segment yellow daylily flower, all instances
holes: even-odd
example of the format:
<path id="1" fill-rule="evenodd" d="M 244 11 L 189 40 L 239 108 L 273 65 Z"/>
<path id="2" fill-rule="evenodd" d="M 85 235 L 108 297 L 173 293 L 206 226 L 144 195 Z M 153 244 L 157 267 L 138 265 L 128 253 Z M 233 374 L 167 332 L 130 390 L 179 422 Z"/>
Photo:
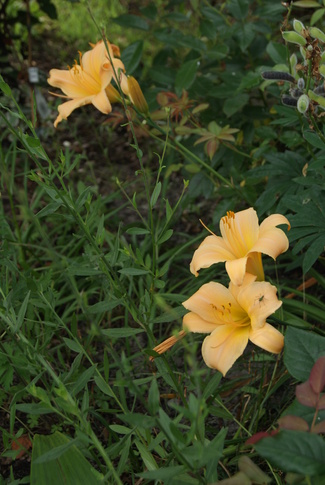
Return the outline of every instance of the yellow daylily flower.
<path id="1" fill-rule="evenodd" d="M 118 92 L 110 84 L 113 77 L 117 83 L 117 77 L 121 75 L 125 70 L 124 65 L 121 60 L 113 57 L 120 52 L 117 47 L 107 42 L 110 54 L 110 60 L 106 49 L 105 44 L 102 40 L 93 46 L 92 50 L 85 52 L 80 58 L 80 66 L 75 60 L 75 65 L 67 70 L 51 69 L 48 82 L 51 86 L 60 88 L 66 95 L 61 97 L 72 98 L 58 107 L 59 115 L 55 121 L 54 126 L 57 127 L 58 123 L 67 118 L 75 109 L 88 104 L 93 104 L 100 111 L 105 114 L 110 113 L 112 109 L 110 101 L 115 101 L 118 96 Z"/>
<path id="2" fill-rule="evenodd" d="M 267 217 L 259 226 L 257 214 L 253 207 L 236 213 L 227 211 L 227 215 L 221 219 L 220 224 L 221 237 L 214 234 L 210 236 L 206 237 L 194 254 L 190 266 L 190 271 L 197 276 L 200 269 L 210 267 L 213 263 L 226 262 L 226 270 L 232 282 L 237 285 L 241 285 L 246 272 L 250 273 L 256 276 L 258 281 L 264 281 L 264 274 L 262 262 L 261 253 L 265 254 L 275 259 L 279 255 L 287 250 L 289 245 L 288 238 L 282 230 L 276 227 L 281 224 L 287 224 L 290 230 L 290 224 L 286 217 L 277 213 Z"/>
<path id="3" fill-rule="evenodd" d="M 219 283 L 211 282 L 204 285 L 193 295 L 187 300 L 182 305 L 191 312 L 183 316 L 183 329 L 191 332 L 210 333 L 210 335 L 204 339 L 202 347 L 202 356 L 207 366 L 219 370 L 224 376 L 243 352 L 249 340 L 263 349 L 276 354 L 282 350 L 284 342 L 283 334 L 266 322 L 266 318 L 276 311 L 283 304 L 276 297 L 277 289 L 268 282 L 255 282 L 255 276 L 246 273 L 242 286 L 236 286 L 231 282 L 228 289 Z"/>

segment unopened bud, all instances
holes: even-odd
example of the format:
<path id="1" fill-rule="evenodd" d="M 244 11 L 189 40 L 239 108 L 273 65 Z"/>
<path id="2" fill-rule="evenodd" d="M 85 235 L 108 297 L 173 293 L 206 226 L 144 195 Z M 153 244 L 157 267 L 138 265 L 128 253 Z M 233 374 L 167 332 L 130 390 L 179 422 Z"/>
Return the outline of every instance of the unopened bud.
<path id="1" fill-rule="evenodd" d="M 300 113 L 305 114 L 309 107 L 309 99 L 307 95 L 305 94 L 304 94 L 300 96 L 297 103 L 297 108 Z"/>
<path id="2" fill-rule="evenodd" d="M 296 32 L 292 31 L 286 31 L 281 33 L 285 41 L 303 46 L 305 46 L 307 42 L 305 38 L 301 35 Z"/>
<path id="3" fill-rule="evenodd" d="M 118 90 L 111 85 L 113 84 L 109 84 L 105 90 L 106 94 L 108 98 L 111 103 L 120 102 L 121 102 L 121 97 L 119 94 Z"/>
<path id="4" fill-rule="evenodd" d="M 149 110 L 148 105 L 139 84 L 136 79 L 132 76 L 128 76 L 127 80 L 128 86 L 128 94 L 130 99 L 132 103 L 141 113 L 148 114 Z"/>
<path id="5" fill-rule="evenodd" d="M 309 30 L 310 36 L 317 39 L 324 43 L 325 43 L 325 36 L 324 32 L 319 29 L 316 27 L 310 27 Z"/>

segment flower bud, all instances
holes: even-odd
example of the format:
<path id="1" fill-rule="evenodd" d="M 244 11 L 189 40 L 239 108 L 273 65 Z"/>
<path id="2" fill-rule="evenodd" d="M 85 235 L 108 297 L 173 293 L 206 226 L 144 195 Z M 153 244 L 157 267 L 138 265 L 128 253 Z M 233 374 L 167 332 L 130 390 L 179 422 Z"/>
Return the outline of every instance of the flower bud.
<path id="1" fill-rule="evenodd" d="M 300 34 L 305 30 L 305 28 L 304 24 L 300 21 L 296 19 L 294 19 L 293 23 L 293 27 L 296 32 Z"/>
<path id="2" fill-rule="evenodd" d="M 305 114 L 309 107 L 309 99 L 307 95 L 305 94 L 304 94 L 300 96 L 297 103 L 297 108 L 300 113 Z"/>
<path id="3" fill-rule="evenodd" d="M 128 88 L 128 94 L 130 99 L 132 103 L 141 113 L 148 114 L 149 112 L 148 104 L 147 103 L 137 80 L 132 76 L 128 76 L 127 80 Z"/>
<path id="4" fill-rule="evenodd" d="M 316 27 L 311 27 L 309 28 L 309 32 L 311 36 L 311 37 L 315 38 L 325 43 L 325 36 L 324 32 L 319 29 Z"/>
<path id="5" fill-rule="evenodd" d="M 111 85 L 113 84 L 109 84 L 106 88 L 105 91 L 108 98 L 111 103 L 120 102 L 121 102 L 121 97 L 119 94 L 118 90 Z"/>
<path id="6" fill-rule="evenodd" d="M 285 41 L 292 43 L 299 44 L 297 45 L 305 46 L 307 42 L 305 38 L 301 35 L 296 32 L 292 31 L 286 31 L 281 33 Z"/>

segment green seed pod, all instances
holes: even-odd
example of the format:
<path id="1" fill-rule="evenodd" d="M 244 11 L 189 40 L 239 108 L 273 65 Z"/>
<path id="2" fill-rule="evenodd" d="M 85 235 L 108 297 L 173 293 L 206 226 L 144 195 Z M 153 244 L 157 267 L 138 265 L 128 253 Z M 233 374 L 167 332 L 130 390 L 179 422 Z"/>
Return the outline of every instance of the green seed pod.
<path id="1" fill-rule="evenodd" d="M 325 64 L 323 64 L 319 66 L 319 72 L 324 78 L 325 76 Z"/>
<path id="2" fill-rule="evenodd" d="M 304 60 L 306 60 L 306 52 L 305 48 L 301 46 L 300 48 L 300 52 Z"/>
<path id="3" fill-rule="evenodd" d="M 290 57 L 290 68 L 292 69 L 290 69 L 293 74 L 297 73 L 296 72 L 296 66 L 298 61 L 297 60 L 297 56 L 294 54 L 293 53 Z"/>
<path id="4" fill-rule="evenodd" d="M 300 34 L 305 30 L 305 28 L 304 24 L 300 21 L 296 19 L 294 19 L 293 23 L 293 27 L 296 32 Z"/>
<path id="5" fill-rule="evenodd" d="M 286 31 L 281 33 L 285 41 L 292 43 L 297 44 L 301 46 L 305 46 L 307 42 L 305 38 L 301 35 L 296 32 L 292 31 Z"/>
<path id="6" fill-rule="evenodd" d="M 308 97 L 312 100 L 316 102 L 323 108 L 325 108 L 325 98 L 321 96 L 316 94 L 311 90 L 309 90 L 308 93 Z"/>
<path id="7" fill-rule="evenodd" d="M 319 29 L 316 27 L 310 27 L 309 30 L 310 36 L 317 39 L 324 43 L 325 43 L 325 36 L 324 32 Z"/>
<path id="8" fill-rule="evenodd" d="M 309 104 L 309 99 L 307 95 L 305 94 L 304 94 L 300 96 L 297 103 L 297 108 L 300 113 L 304 114 L 308 110 Z"/>

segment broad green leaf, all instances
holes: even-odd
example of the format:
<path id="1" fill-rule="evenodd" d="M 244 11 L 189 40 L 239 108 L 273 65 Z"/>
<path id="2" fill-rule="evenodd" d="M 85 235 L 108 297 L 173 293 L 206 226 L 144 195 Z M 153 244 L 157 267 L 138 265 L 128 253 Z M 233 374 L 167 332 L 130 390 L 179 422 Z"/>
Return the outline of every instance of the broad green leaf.
<path id="1" fill-rule="evenodd" d="M 248 0 L 230 0 L 227 5 L 227 8 L 231 15 L 232 14 L 236 19 L 240 20 L 243 20 L 247 15 L 248 14 L 249 2 Z"/>
<path id="2" fill-rule="evenodd" d="M 31 485 L 38 485 L 40 484 L 53 485 L 63 484 L 68 485 L 86 485 L 84 484 L 94 485 L 104 483 L 103 476 L 96 470 L 95 470 L 85 458 L 75 444 L 71 444 L 69 438 L 59 432 L 55 432 L 54 434 L 46 436 L 36 434 L 33 443 L 33 448 L 31 468 Z"/>
<path id="3" fill-rule="evenodd" d="M 198 60 L 191 60 L 184 63 L 180 68 L 177 73 L 175 83 L 175 87 L 176 91 L 180 93 L 184 90 L 187 90 L 191 86 L 195 79 L 198 68 Z"/>
<path id="4" fill-rule="evenodd" d="M 274 63 L 277 64 L 285 64 L 287 60 L 287 50 L 285 46 L 286 45 L 280 44 L 277 42 L 270 41 L 266 47 L 266 51 L 271 58 Z"/>
<path id="5" fill-rule="evenodd" d="M 125 66 L 127 74 L 131 74 L 135 71 L 139 64 L 141 59 L 143 47 L 143 41 L 137 41 L 131 44 L 130 44 L 124 49 L 122 53 L 121 58 Z"/>
<path id="6" fill-rule="evenodd" d="M 284 357 L 284 363 L 289 373 L 295 378 L 303 382 L 308 380 L 311 370 L 317 359 L 321 356 L 325 354 L 325 337 L 323 337 L 314 333 L 299 329 L 289 327 L 285 334 Z"/>
<path id="7" fill-rule="evenodd" d="M 300 431 L 286 430 L 281 430 L 278 434 L 272 437 L 265 437 L 253 446 L 262 457 L 270 461 L 270 463 L 280 468 L 282 471 L 299 473 L 303 475 L 312 476 L 323 474 L 325 473 L 325 442 L 323 438 L 315 434 Z"/>
<path id="8" fill-rule="evenodd" d="M 320 149 L 325 150 L 325 144 L 319 137 L 315 132 L 309 131 L 305 131 L 303 134 L 304 138 L 313 146 Z"/>
<path id="9" fill-rule="evenodd" d="M 249 99 L 249 95 L 244 93 L 232 97 L 232 98 L 227 99 L 224 104 L 223 109 L 224 113 L 229 117 L 233 115 L 235 113 L 239 111 L 248 103 Z"/>
<path id="10" fill-rule="evenodd" d="M 133 28 L 146 31 L 150 29 L 148 24 L 143 18 L 136 15 L 130 14 L 123 14 L 118 17 L 113 18 L 112 21 L 123 27 L 132 28 Z"/>

